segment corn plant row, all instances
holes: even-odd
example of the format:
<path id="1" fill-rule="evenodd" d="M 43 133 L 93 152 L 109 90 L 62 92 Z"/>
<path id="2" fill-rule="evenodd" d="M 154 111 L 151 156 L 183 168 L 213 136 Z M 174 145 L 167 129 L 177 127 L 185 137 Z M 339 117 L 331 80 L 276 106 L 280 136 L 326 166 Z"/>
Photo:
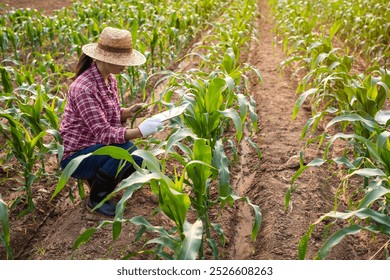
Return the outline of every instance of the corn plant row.
<path id="1" fill-rule="evenodd" d="M 306 74 L 299 84 L 297 91 L 300 94 L 295 104 L 292 117 L 296 117 L 300 108 L 305 101 L 310 99 L 312 107 L 312 116 L 307 122 L 302 131 L 302 139 L 306 138 L 306 147 L 312 143 L 326 144 L 323 157 L 312 160 L 309 164 L 304 164 L 304 156 L 301 152 L 301 167 L 291 180 L 291 186 L 286 195 L 286 207 L 288 207 L 292 190 L 297 187 L 293 184 L 306 168 L 337 164 L 342 166 L 345 173 L 339 184 L 339 190 L 336 194 L 334 210 L 324 215 L 311 225 L 307 232 L 302 238 L 299 245 L 299 258 L 305 258 L 308 243 L 315 226 L 325 220 L 331 219 L 328 229 L 339 219 L 347 220 L 349 225 L 330 236 L 316 255 L 317 260 L 325 258 L 333 247 L 341 241 L 345 236 L 356 234 L 364 230 L 390 237 L 390 191 L 389 174 L 390 144 L 388 128 L 389 112 L 382 110 L 390 95 L 390 73 L 388 69 L 378 66 L 367 69 L 366 74 L 352 74 L 353 57 L 346 55 L 346 51 L 342 48 L 333 48 L 332 39 L 343 26 L 338 20 L 324 33 L 314 32 L 316 18 L 287 14 L 287 10 L 275 1 L 271 1 L 276 9 L 277 30 L 294 30 L 294 35 L 284 39 L 284 47 L 288 57 L 282 64 L 287 65 L 295 60 L 300 70 L 304 69 Z M 336 140 L 344 140 L 347 144 L 340 156 L 331 158 L 329 151 Z M 337 212 L 339 195 L 343 194 L 349 197 L 348 202 L 349 210 L 345 212 Z M 319 123 L 326 121 L 327 117 L 332 117 L 331 121 L 327 123 L 325 132 L 320 133 L 317 129 Z M 362 185 L 358 187 L 350 183 L 351 177 L 362 177 Z M 328 135 L 327 130 L 331 127 L 336 131 L 336 135 Z M 350 135 L 345 132 L 353 130 Z"/>
<path id="2" fill-rule="evenodd" d="M 0 88 L 1 115 L 0 130 L 7 144 L 4 148 L 7 154 L 5 162 L 15 157 L 23 168 L 21 174 L 24 179 L 25 194 L 10 203 L 10 210 L 19 202 L 26 201 L 27 207 L 19 216 L 23 215 L 34 209 L 32 198 L 31 187 L 40 176 L 45 175 L 44 155 L 48 153 L 58 154 L 60 159 L 63 150 L 58 132 L 58 117 L 63 112 L 66 85 L 69 78 L 73 76 L 69 61 L 75 60 L 75 55 L 80 53 L 82 44 L 95 40 L 104 25 L 112 25 L 121 28 L 126 28 L 132 31 L 134 44 L 146 54 L 148 61 L 145 68 L 138 72 L 131 67 L 119 77 L 119 85 L 122 93 L 130 90 L 133 96 L 145 86 L 146 76 L 165 65 L 169 66 L 178 54 L 196 35 L 209 18 L 215 16 L 226 3 L 217 1 L 205 1 L 199 0 L 190 4 L 183 1 L 159 1 L 157 6 L 156 1 L 128 1 L 121 3 L 114 1 L 85 1 L 76 3 L 69 9 L 62 9 L 49 18 L 34 10 L 21 9 L 10 12 L 0 19 L 0 43 L 2 62 L 0 66 L 1 81 Z M 50 133 L 53 137 L 52 143 L 44 143 L 43 138 Z M 41 161 L 41 168 L 35 169 L 35 163 Z"/>
<path id="3" fill-rule="evenodd" d="M 309 40 L 303 41 L 294 40 L 295 36 L 299 36 L 306 35 L 307 38 L 316 37 L 318 31 L 323 33 L 328 31 L 330 27 L 336 22 L 340 27 L 338 33 L 338 44 L 344 44 L 343 50 L 347 53 L 351 52 L 365 58 L 372 66 L 375 62 L 384 65 L 388 65 L 389 61 L 390 25 L 389 21 L 390 15 L 390 10 L 387 1 L 379 0 L 359 0 L 355 1 L 351 0 L 344 1 L 340 0 L 333 1 L 323 0 L 313 2 L 302 0 L 288 0 L 280 1 L 270 1 L 274 5 L 277 18 L 282 18 L 278 13 L 283 14 L 283 20 L 284 24 L 278 26 L 278 32 L 286 34 L 284 38 L 285 45 L 291 38 L 299 47 Z M 282 7 L 288 10 L 288 12 L 283 11 Z"/>
<path id="4" fill-rule="evenodd" d="M 53 16 L 47 17 L 35 10 L 28 9 L 11 11 L 5 17 L 0 19 L 0 48 L 4 59 L 3 63 L 28 65 L 42 59 L 47 54 L 66 66 L 62 72 L 52 67 L 60 68 L 65 66 L 50 66 L 52 76 L 73 71 L 73 66 L 66 63 L 76 53 L 80 55 L 82 45 L 94 40 L 106 25 L 128 29 L 132 31 L 133 45 L 147 56 L 147 62 L 142 71 L 136 71 L 131 66 L 119 79 L 119 86 L 123 97 L 124 92 L 130 90 L 132 97 L 142 90 L 146 80 L 147 74 L 170 64 L 181 50 L 188 45 L 208 20 L 218 15 L 226 3 L 222 1 L 208 1 L 200 0 L 190 3 L 183 1 L 159 1 L 158 5 L 153 1 L 127 1 L 118 3 L 118 1 L 108 0 L 104 1 L 81 1 L 76 3 L 69 9 L 62 9 Z M 54 77 L 51 81 L 63 81 L 68 75 L 64 77 Z"/>
<path id="5" fill-rule="evenodd" d="M 244 125 L 248 124 L 253 130 L 257 130 L 257 116 L 255 112 L 255 104 L 245 94 L 245 73 L 255 68 L 242 64 L 239 60 L 240 52 L 251 39 L 254 31 L 253 22 L 257 9 L 254 1 L 233 1 L 221 17 L 221 23 L 213 22 L 216 28 L 212 30 L 214 45 L 201 55 L 204 59 L 201 69 L 192 69 L 183 73 L 171 72 L 163 79 L 169 79 L 159 102 L 169 107 L 188 103 L 188 107 L 182 118 L 176 118 L 170 123 L 171 132 L 164 141 L 153 139 L 143 143 L 147 149 L 135 151 L 132 155 L 142 156 L 145 166 L 137 167 L 137 171 L 119 185 L 109 198 L 119 192 L 124 193 L 118 205 L 115 218 L 111 221 L 103 221 L 99 226 L 88 229 L 75 241 L 74 250 L 89 240 L 93 234 L 103 226 L 112 225 L 114 240 L 118 238 L 124 223 L 130 222 L 141 227 L 137 240 L 147 231 L 157 233 L 157 237 L 146 242 L 150 249 L 139 252 L 133 252 L 123 258 L 129 259 L 143 253 L 153 254 L 162 259 L 206 259 L 205 247 L 209 247 L 215 259 L 219 259 L 219 245 L 225 246 L 225 239 L 223 230 L 217 222 L 211 221 L 209 215 L 212 208 L 231 205 L 237 200 L 245 201 L 254 211 L 254 220 L 252 232 L 252 242 L 256 237 L 260 228 L 261 216 L 259 207 L 251 203 L 250 198 L 237 196 L 230 185 L 229 170 L 229 159 L 225 152 L 226 134 L 226 126 L 232 122 L 236 131 L 236 138 L 239 143 L 243 137 Z M 158 197 L 160 211 L 170 218 L 175 226 L 169 229 L 153 225 L 144 217 L 124 218 L 125 205 L 134 192 L 145 185 L 150 185 L 151 189 Z M 108 154 L 113 157 L 134 163 L 133 158 L 118 147 L 105 147 L 92 154 Z M 57 186 L 54 196 L 63 189 L 70 175 L 83 158 L 76 158 L 64 171 Z M 170 171 L 166 168 L 168 162 L 175 166 L 173 173 L 167 176 Z M 187 220 L 195 213 L 196 217 L 195 222 Z"/>

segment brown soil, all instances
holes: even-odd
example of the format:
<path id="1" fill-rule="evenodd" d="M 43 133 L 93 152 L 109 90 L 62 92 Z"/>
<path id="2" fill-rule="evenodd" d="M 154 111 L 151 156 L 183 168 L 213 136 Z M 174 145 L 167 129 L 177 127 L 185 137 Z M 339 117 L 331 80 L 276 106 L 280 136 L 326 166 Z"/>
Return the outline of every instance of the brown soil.
<path id="1" fill-rule="evenodd" d="M 253 214 L 245 204 L 238 202 L 232 207 L 226 207 L 217 220 L 223 227 L 227 241 L 221 255 L 223 259 L 297 259 L 297 251 L 299 240 L 313 222 L 323 214 L 333 209 L 333 200 L 338 180 L 333 174 L 333 170 L 315 169 L 305 172 L 297 181 L 299 188 L 293 193 L 289 210 L 284 210 L 284 197 L 289 185 L 289 181 L 299 166 L 298 156 L 303 143 L 299 140 L 302 127 L 310 115 L 309 111 L 302 110 L 296 120 L 291 121 L 291 113 L 295 97 L 296 81 L 292 79 L 288 71 L 280 73 L 276 69 L 284 56 L 279 45 L 275 48 L 274 24 L 270 17 L 268 7 L 265 0 L 260 0 L 259 5 L 262 16 L 258 23 L 261 37 L 259 44 L 253 43 L 247 61 L 260 69 L 264 79 L 262 85 L 255 82 L 251 85 L 251 93 L 256 100 L 260 127 L 257 139 L 263 154 L 263 160 L 258 160 L 255 152 L 244 143 L 241 146 L 239 161 L 234 167 L 231 174 L 232 184 L 239 195 L 247 195 L 253 203 L 260 207 L 262 214 L 262 223 L 260 232 L 255 242 L 251 244 L 250 233 Z M 76 239 L 85 229 L 98 226 L 105 218 L 86 209 L 84 200 L 76 196 L 73 204 L 68 197 L 67 190 L 77 193 L 76 182 L 72 181 L 57 199 L 49 200 L 57 183 L 56 181 L 43 180 L 34 185 L 34 200 L 37 208 L 35 212 L 17 219 L 20 209 L 13 209 L 11 214 L 12 245 L 16 259 L 69 259 L 72 255 L 72 247 Z M 129 224 L 124 227 L 118 240 L 112 241 L 111 227 L 106 227 L 99 230 L 88 243 L 76 250 L 72 256 L 76 259 L 117 259 L 129 253 L 140 249 L 144 240 L 135 242 L 134 238 L 139 229 L 133 225 Z M 329 255 L 329 259 L 368 259 L 376 253 L 382 243 L 363 234 L 344 239 Z M 152 217 L 153 210 L 157 207 L 157 202 L 150 190 L 145 187 L 135 193 L 128 202 L 125 218 L 141 215 L 150 219 L 151 223 L 157 225 L 170 225 L 170 220 L 160 213 Z M 0 4 L 5 3 L 18 7 L 26 7 L 40 9 L 48 13 L 67 5 L 71 5 L 72 1 L 25 0 L 21 1 L 0 0 Z M 309 246 L 307 257 L 312 258 L 323 243 L 322 236 L 323 225 L 314 234 Z M 0 184 L 0 190 L 4 200 L 9 201 L 15 197 L 15 180 L 10 180 Z M 0 168 L 0 177 L 9 177 L 12 171 L 10 165 L 5 165 Z M 307 158 L 315 158 L 321 152 L 313 148 L 306 151 Z M 56 158 L 48 158 L 49 173 L 56 169 Z M 0 258 L 4 258 L 3 247 L 0 247 Z M 140 255 L 138 259 L 151 257 Z"/>
<path id="2" fill-rule="evenodd" d="M 37 9 L 38 11 L 42 11 L 48 14 L 49 14 L 54 11 L 62 8 L 65 7 L 71 6 L 74 1 L 70 0 L 16 0 L 18 1 L 12 0 L 0 0 L 0 11 L 1 9 L 1 4 L 4 4 L 5 10 L 9 10 L 12 8 L 24 8 Z"/>

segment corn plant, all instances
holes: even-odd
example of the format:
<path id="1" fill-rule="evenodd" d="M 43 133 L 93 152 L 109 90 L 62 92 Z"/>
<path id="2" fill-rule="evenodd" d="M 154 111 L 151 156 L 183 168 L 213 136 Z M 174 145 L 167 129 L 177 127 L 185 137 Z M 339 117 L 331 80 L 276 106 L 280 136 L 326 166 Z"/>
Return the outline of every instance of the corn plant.
<path id="1" fill-rule="evenodd" d="M 143 157 L 145 165 L 148 169 L 143 169 L 137 166 L 130 155 L 121 148 L 113 147 L 104 147 L 91 154 L 102 155 L 108 154 L 115 158 L 125 160 L 135 164 L 137 171 L 128 178 L 122 181 L 115 190 L 107 199 L 110 199 L 114 193 L 124 190 L 126 190 L 121 200 L 117 205 L 116 216 L 113 222 L 102 222 L 98 227 L 89 229 L 79 237 L 75 244 L 74 249 L 88 240 L 97 229 L 108 224 L 112 224 L 113 228 L 113 236 L 114 240 L 119 237 L 123 223 L 130 222 L 141 226 L 140 235 L 147 229 L 151 231 L 161 233 L 159 238 L 148 241 L 145 245 L 153 243 L 157 244 L 154 253 L 158 256 L 163 258 L 192 259 L 196 258 L 199 250 L 202 230 L 202 222 L 200 221 L 192 225 L 186 221 L 186 214 L 191 203 L 188 194 L 184 193 L 183 186 L 184 174 L 180 179 L 177 175 L 174 181 L 169 178 L 161 171 L 159 162 L 152 153 L 144 150 L 137 150 L 132 154 Z M 142 217 L 136 217 L 129 220 L 123 220 L 123 213 L 126 202 L 132 195 L 135 190 L 139 189 L 142 185 L 147 183 L 150 184 L 152 191 L 158 196 L 160 208 L 171 220 L 175 222 L 179 237 L 160 227 L 154 227 Z M 53 197 L 62 189 L 73 171 L 84 158 L 91 155 L 90 154 L 76 158 L 70 162 L 62 174 L 60 180 Z M 166 246 L 175 253 L 171 256 L 162 249 Z"/>
<path id="2" fill-rule="evenodd" d="M 249 79 L 246 75 L 247 70 L 254 70 L 260 76 L 258 71 L 250 65 L 241 66 L 240 59 L 242 51 L 254 35 L 253 20 L 256 15 L 255 1 L 214 1 L 196 0 L 191 3 L 184 1 L 133 1 L 119 2 L 110 0 L 76 2 L 71 8 L 58 11 L 51 17 L 47 17 L 34 10 L 15 10 L 0 19 L 0 44 L 4 65 L 0 67 L 3 95 L 0 102 L 5 105 L 1 116 L 7 120 L 0 129 L 10 144 L 8 155 L 15 156 L 24 167 L 27 197 L 31 197 L 31 185 L 44 171 L 43 153 L 58 153 L 61 160 L 62 148 L 57 132 L 58 116 L 63 112 L 64 82 L 71 76 L 68 62 L 63 65 L 55 63 L 57 59 L 68 61 L 81 54 L 81 45 L 96 40 L 103 28 L 108 25 L 131 30 L 134 48 L 145 54 L 147 61 L 141 70 L 130 67 L 117 79 L 123 105 L 142 92 L 145 96 L 148 75 L 164 68 L 175 61 L 177 57 L 209 23 L 221 15 L 221 20 L 216 25 L 217 35 L 209 37 L 210 42 L 218 42 L 217 47 L 205 48 L 212 54 L 205 56 L 203 71 L 184 86 L 194 91 L 184 97 L 191 102 L 191 108 L 199 108 L 212 118 L 209 124 L 210 132 L 204 138 L 194 121 L 202 119 L 200 111 L 190 122 L 190 110 L 186 115 L 187 120 L 174 119 L 174 131 L 166 141 L 160 141 L 158 150 L 152 149 L 156 140 L 146 141 L 146 147 L 150 147 L 154 155 L 146 151 L 142 153 L 147 169 L 139 167 L 135 175 L 122 183 L 114 193 L 124 190 L 125 194 L 118 205 L 117 215 L 112 223 L 114 239 L 118 237 L 123 221 L 141 225 L 140 237 L 145 230 L 158 231 L 161 238 L 149 242 L 157 245 L 153 251 L 158 257 L 186 259 L 204 258 L 204 230 L 207 243 L 212 249 L 214 257 L 218 257 L 217 243 L 212 239 L 212 227 L 219 236 L 223 235 L 218 225 L 209 220 L 208 211 L 213 205 L 231 203 L 238 199 L 247 201 L 255 210 L 255 220 L 252 235 L 252 241 L 257 236 L 262 216 L 257 206 L 251 204 L 248 198 L 235 196 L 229 182 L 229 161 L 224 151 L 224 141 L 236 149 L 232 140 L 221 137 L 232 121 L 234 125 L 238 142 L 244 137 L 244 127 L 246 123 L 250 131 L 257 130 L 257 117 L 253 98 L 245 95 Z M 141 216 L 127 221 L 123 219 L 123 212 L 126 202 L 136 190 L 145 184 L 149 185 L 158 197 L 161 211 L 177 225 L 173 229 L 165 230 L 151 225 Z M 53 196 L 62 190 L 71 173 L 82 158 L 78 158 L 63 172 Z M 164 174 L 166 162 L 173 159 L 183 164 L 175 170 L 174 179 Z M 197 212 L 198 220 L 191 225 L 185 218 L 191 206 Z M 214 201 L 210 200 L 210 186 L 218 185 L 220 196 Z M 199 106 L 190 97 L 197 91 L 207 104 Z M 99 151 L 132 162 L 131 156 L 123 158 L 113 149 Z M 94 230 L 88 230 L 75 244 L 75 248 L 85 241 Z M 43 138 L 46 133 L 52 133 L 56 141 L 49 144 L 44 143 Z M 42 165 L 38 172 L 32 174 L 32 167 L 41 158 Z M 161 163 L 154 158 L 163 150 L 165 151 Z M 167 93 L 164 104 L 174 106 Z M 181 149 L 186 155 L 175 152 L 173 146 Z M 217 107 L 213 103 L 212 96 L 218 98 Z M 184 127 L 188 124 L 198 135 Z M 183 190 L 188 187 L 194 198 Z M 124 98 L 130 90 L 130 100 Z M 200 152 L 203 148 L 208 150 L 205 155 Z M 171 250 L 174 254 L 167 254 L 165 249 Z M 28 166 L 26 154 L 31 159 Z M 248 142 L 256 146 L 247 136 Z"/>
<path id="3" fill-rule="evenodd" d="M 199 139 L 188 129 L 179 129 L 169 137 L 167 141 L 163 141 L 152 151 L 138 150 L 131 154 L 143 157 L 146 169 L 136 167 L 137 171 L 119 184 L 112 194 L 107 197 L 108 200 L 116 193 L 125 191 L 117 206 L 115 219 L 111 222 L 105 221 L 95 228 L 91 228 L 79 237 L 75 244 L 75 250 L 80 245 L 88 240 L 97 229 L 110 223 L 113 228 L 113 236 L 114 240 L 119 237 L 123 223 L 130 222 L 142 226 L 138 238 L 147 230 L 159 233 L 161 237 L 147 241 L 144 245 L 157 244 L 154 250 L 147 253 L 153 253 L 160 258 L 168 259 L 197 258 L 204 258 L 202 233 L 205 231 L 207 243 L 212 250 L 214 258 L 218 258 L 218 247 L 211 234 L 211 229 L 216 230 L 219 235 L 224 236 L 218 225 L 209 221 L 209 212 L 212 206 L 220 202 L 222 206 L 227 202 L 231 204 L 235 200 L 240 199 L 247 202 L 255 211 L 255 220 L 252 235 L 253 241 L 257 234 L 261 220 L 261 215 L 258 207 L 250 203 L 249 199 L 245 197 L 241 198 L 234 195 L 229 184 L 229 180 L 226 157 L 220 147 L 213 154 L 205 139 Z M 142 217 L 137 217 L 127 220 L 122 218 L 126 203 L 131 197 L 134 191 L 149 183 L 153 193 L 157 195 L 161 211 L 171 219 L 176 225 L 175 229 L 169 230 L 153 226 Z M 154 157 L 162 153 L 172 156 L 184 165 L 181 176 L 178 172 L 174 172 L 174 180 L 164 174 L 164 162 L 161 166 L 159 161 Z M 53 197 L 61 191 L 74 170 L 83 159 L 90 155 L 85 155 L 72 160 L 62 174 Z M 128 161 L 134 164 L 133 158 L 120 148 L 112 147 L 106 147 L 95 151 L 92 155 L 107 154 L 114 158 Z M 222 188 L 227 193 L 213 201 L 210 195 L 210 184 L 214 177 L 216 173 L 219 177 Z M 185 219 L 190 206 L 194 208 L 197 214 L 197 222 L 192 225 Z M 189 138 L 194 140 L 193 148 L 189 149 L 180 142 Z M 174 147 L 181 149 L 185 152 L 184 156 L 176 153 Z M 184 192 L 186 186 L 190 187 L 190 193 Z M 129 254 L 126 258 L 134 256 L 134 254 Z M 167 250 L 175 253 L 167 254 Z M 218 167 L 212 167 L 211 162 Z M 222 144 L 217 143 L 218 148 Z M 175 232 L 178 236 L 172 235 Z"/>
<path id="4" fill-rule="evenodd" d="M 2 225 L 0 232 L 0 240 L 6 251 L 7 260 L 8 259 L 13 259 L 13 254 L 10 242 L 11 242 L 10 233 L 9 221 L 8 208 L 6 204 L 2 199 L 1 193 L 0 195 L 0 217 L 1 227 Z"/>
<path id="5" fill-rule="evenodd" d="M 23 215 L 34 209 L 31 188 L 36 179 L 45 171 L 44 160 L 45 153 L 52 153 L 59 154 L 61 159 L 62 153 L 61 138 L 58 132 L 58 119 L 54 108 L 55 102 L 54 100 L 50 106 L 47 102 L 49 100 L 42 90 L 35 90 L 31 87 L 20 87 L 14 92 L 21 91 L 20 95 L 6 96 L 1 97 L 0 100 L 7 103 L 7 109 L 0 108 L 0 117 L 4 118 L 7 122 L 1 122 L 0 130 L 8 145 L 10 155 L 15 157 L 22 167 L 22 175 L 24 179 L 24 188 L 27 198 L 27 208 L 19 215 Z M 54 140 L 51 144 L 44 143 L 43 137 L 48 133 L 54 136 Z M 43 166 L 36 172 L 34 172 L 35 164 L 39 159 Z M 27 94 L 32 92 L 32 98 Z"/>
<path id="6" fill-rule="evenodd" d="M 390 186 L 388 181 L 389 171 L 389 147 L 389 133 L 384 130 L 377 138 L 377 143 L 357 135 L 349 135 L 340 133 L 333 136 L 329 141 L 326 148 L 324 158 L 326 158 L 330 147 L 335 140 L 340 139 L 358 141 L 366 147 L 370 157 L 357 157 L 352 161 L 345 156 L 327 160 L 321 159 L 314 160 L 306 166 L 302 166 L 300 170 L 313 166 L 321 167 L 324 163 L 343 165 L 348 168 L 348 174 L 341 180 L 338 193 L 345 192 L 349 189 L 348 182 L 351 177 L 356 176 L 364 177 L 365 185 L 363 191 L 363 198 L 358 201 L 350 201 L 350 211 L 346 212 L 342 212 L 336 211 L 337 207 L 337 201 L 336 199 L 335 210 L 324 215 L 311 225 L 305 235 L 301 238 L 299 246 L 299 258 L 304 260 L 310 237 L 316 225 L 323 221 L 333 219 L 328 228 L 337 220 L 349 220 L 350 226 L 341 229 L 328 238 L 317 254 L 315 258 L 320 259 L 324 259 L 333 247 L 339 243 L 345 236 L 350 235 L 357 234 L 363 230 L 378 234 L 381 233 L 390 236 L 390 221 L 389 217 L 390 211 L 389 205 L 390 199 Z"/>
<path id="7" fill-rule="evenodd" d="M 279 34 L 285 34 L 283 39 L 285 51 L 289 43 L 292 47 L 291 52 L 297 48 L 305 45 L 310 44 L 310 39 L 319 31 L 324 31 L 336 22 L 340 23 L 340 38 L 347 47 L 355 53 L 362 55 L 369 60 L 383 64 L 388 64 L 388 58 L 386 54 L 389 48 L 389 26 L 387 18 L 389 18 L 389 12 L 384 1 L 379 0 L 337 1 L 327 1 L 323 0 L 312 3 L 302 0 L 271 0 L 270 2 L 277 19 L 277 25 L 276 29 Z"/>
<path id="8" fill-rule="evenodd" d="M 289 56 L 281 65 L 285 66 L 297 61 L 297 72 L 301 70 L 308 71 L 300 83 L 297 90 L 300 94 L 295 104 L 292 116 L 294 119 L 305 100 L 311 102 L 313 114 L 302 130 L 301 139 L 307 138 L 305 147 L 318 142 L 319 146 L 326 144 L 324 155 L 304 165 L 304 151 L 300 155 L 300 168 L 291 179 L 291 186 L 286 194 L 285 201 L 286 210 L 289 204 L 296 179 L 308 168 L 325 166 L 325 164 L 342 166 L 346 175 L 342 179 L 335 197 L 334 211 L 325 214 L 310 226 L 308 231 L 302 238 L 299 245 L 299 258 L 305 258 L 308 242 L 316 225 L 325 220 L 333 219 L 326 231 L 339 219 L 348 220 L 350 225 L 339 230 L 326 240 L 323 246 L 318 252 L 316 258 L 321 259 L 325 258 L 331 249 L 346 236 L 365 230 L 378 234 L 389 235 L 389 207 L 388 160 L 388 135 L 386 121 L 378 122 L 377 115 L 381 112 L 389 93 L 390 83 L 388 70 L 384 67 L 376 66 L 367 70 L 366 74 L 351 74 L 353 66 L 353 57 L 348 54 L 348 48 L 334 48 L 335 35 L 343 32 L 347 22 L 337 18 L 333 24 L 319 28 L 316 24 L 327 22 L 322 18 L 309 15 L 328 3 L 324 1 L 318 1 L 313 5 L 297 5 L 301 1 L 272 1 L 278 20 L 278 29 L 286 31 L 287 35 L 284 40 L 284 49 Z M 329 158 L 329 151 L 334 141 L 341 139 L 347 142 L 341 157 Z M 341 193 L 347 196 L 350 190 L 355 195 L 348 200 L 349 212 L 338 212 L 338 198 Z M 332 136 L 325 132 L 318 134 L 317 125 L 329 116 L 333 118 L 325 127 L 343 131 Z M 362 186 L 357 190 L 349 183 L 352 176 L 362 176 Z M 341 7 L 341 0 L 330 4 L 332 9 Z M 282 2 L 292 8 L 289 12 L 282 6 Z M 346 129 L 352 129 L 353 134 L 345 134 Z M 347 28 L 355 27 L 360 26 L 352 24 Z M 384 61 L 380 56 L 376 62 Z M 345 13 L 343 9 L 337 12 Z M 356 200 L 359 195 L 363 198 Z"/>
<path id="9" fill-rule="evenodd" d="M 43 168 L 35 173 L 34 168 L 35 164 L 38 160 L 42 159 L 44 154 L 48 151 L 44 146 L 42 139 L 48 132 L 52 133 L 58 138 L 59 136 L 57 131 L 51 130 L 45 130 L 34 136 L 18 119 L 16 119 L 10 114 L 11 110 L 0 110 L 0 116 L 8 121 L 8 125 L 1 122 L 0 130 L 10 148 L 12 154 L 22 166 L 22 175 L 24 179 L 24 188 L 27 198 L 27 208 L 18 215 L 22 216 L 29 212 L 33 211 L 35 207 L 32 198 L 32 191 L 31 187 L 38 177 L 42 174 Z"/>

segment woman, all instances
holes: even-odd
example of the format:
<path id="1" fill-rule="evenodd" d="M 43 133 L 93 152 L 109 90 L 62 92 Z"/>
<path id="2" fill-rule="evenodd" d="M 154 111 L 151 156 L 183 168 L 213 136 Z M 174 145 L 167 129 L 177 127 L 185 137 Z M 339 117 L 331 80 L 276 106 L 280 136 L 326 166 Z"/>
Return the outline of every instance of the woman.
<path id="1" fill-rule="evenodd" d="M 139 52 L 132 49 L 132 40 L 130 31 L 107 27 L 102 32 L 97 43 L 86 44 L 82 48 L 83 52 L 76 68 L 76 76 L 74 81 L 70 86 L 67 97 L 67 102 L 61 122 L 60 131 L 64 147 L 64 155 L 60 165 L 63 169 L 70 161 L 78 156 L 87 154 L 107 145 L 114 145 L 126 149 L 131 153 L 137 149 L 130 140 L 135 138 L 146 137 L 158 131 L 164 125 L 159 119 L 151 117 L 145 120 L 136 128 L 131 129 L 123 126 L 127 119 L 131 118 L 143 105 L 137 104 L 129 108 L 120 108 L 118 96 L 117 83 L 114 75 L 122 72 L 126 66 L 135 66 L 143 64 L 147 59 Z M 87 207 L 92 209 L 102 201 L 107 195 L 113 191 L 118 183 L 135 171 L 134 167 L 128 162 L 117 176 L 119 161 L 109 156 L 90 156 L 83 160 L 73 174 L 74 178 L 87 180 L 90 189 L 90 193 L 87 203 Z M 107 201 L 95 211 L 107 216 L 115 216 L 116 204 L 111 201 Z M 133 156 L 138 165 L 142 165 L 142 158 Z"/>

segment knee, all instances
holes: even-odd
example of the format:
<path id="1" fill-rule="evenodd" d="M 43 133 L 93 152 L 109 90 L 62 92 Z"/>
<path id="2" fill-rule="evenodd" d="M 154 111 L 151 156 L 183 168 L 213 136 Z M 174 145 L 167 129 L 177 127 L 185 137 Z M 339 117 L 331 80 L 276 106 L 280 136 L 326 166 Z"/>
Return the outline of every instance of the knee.
<path id="1" fill-rule="evenodd" d="M 137 150 L 137 147 L 131 142 L 129 141 L 125 143 L 123 148 L 125 148 L 133 158 L 133 159 L 138 166 L 142 166 L 143 160 L 143 158 L 138 156 L 133 155 L 131 154 Z"/>
<path id="2" fill-rule="evenodd" d="M 137 148 L 131 141 L 129 141 L 121 145 L 122 148 L 128 150 L 130 154 L 138 149 Z"/>

